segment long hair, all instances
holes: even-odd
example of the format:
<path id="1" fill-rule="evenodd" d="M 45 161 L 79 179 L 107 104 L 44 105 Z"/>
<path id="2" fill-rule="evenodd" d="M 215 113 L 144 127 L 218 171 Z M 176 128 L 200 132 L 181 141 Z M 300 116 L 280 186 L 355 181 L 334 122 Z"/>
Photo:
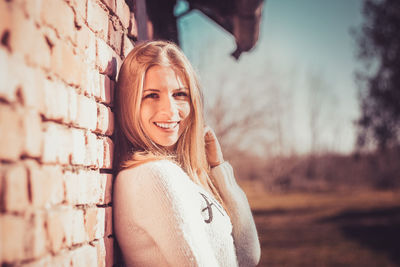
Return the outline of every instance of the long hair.
<path id="1" fill-rule="evenodd" d="M 196 75 L 190 63 L 183 53 L 175 44 L 165 41 L 148 41 L 138 45 L 128 54 L 121 67 L 118 78 L 116 94 L 116 100 L 117 130 L 117 145 L 117 166 L 118 171 L 139 165 L 149 161 L 164 159 L 169 159 L 178 163 L 193 181 L 208 190 L 221 202 L 223 202 L 209 175 L 210 171 L 205 152 L 204 131 L 203 98 Z M 151 140 L 145 133 L 140 117 L 140 111 L 145 75 L 152 66 L 170 66 L 187 84 L 190 92 L 190 111 L 188 119 L 189 123 L 183 131 L 177 142 L 175 151 L 171 153 Z"/>

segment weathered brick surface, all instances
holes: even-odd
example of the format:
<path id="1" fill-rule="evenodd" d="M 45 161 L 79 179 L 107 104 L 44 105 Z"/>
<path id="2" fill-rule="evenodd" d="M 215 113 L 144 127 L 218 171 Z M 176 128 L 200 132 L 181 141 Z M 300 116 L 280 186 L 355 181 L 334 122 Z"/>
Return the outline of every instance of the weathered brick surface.
<path id="1" fill-rule="evenodd" d="M 116 78 L 123 59 L 133 47 L 132 39 L 136 40 L 137 32 L 135 17 L 124 0 L 19 0 L 15 1 L 0 1 L 0 113 L 0 265 L 13 266 L 114 266 L 114 241 L 112 229 L 112 176 L 114 116 L 112 110 Z"/>
<path id="2" fill-rule="evenodd" d="M 71 46 L 67 43 L 62 41 L 57 41 L 52 49 L 51 62 L 52 71 L 57 74 L 60 78 L 68 84 L 79 86 L 83 84 L 84 78 L 83 76 L 85 68 L 85 65 L 82 59 L 76 54 Z"/>
<path id="3" fill-rule="evenodd" d="M 19 216 L 5 214 L 0 215 L 0 238 L 2 246 L 1 254 L 1 258 L 4 263 L 10 263 L 16 261 L 21 260 L 26 258 L 25 249 L 26 241 L 25 236 L 28 225 L 25 219 Z"/>
<path id="4" fill-rule="evenodd" d="M 16 86 L 13 86 L 9 79 L 10 75 L 12 78 L 12 70 L 10 69 L 12 64 L 11 59 L 8 54 L 6 50 L 1 47 L 0 48 L 0 62 L 2 62 L 2 64 L 0 64 L 0 98 L 9 102 L 14 102 L 16 99 Z"/>
<path id="5" fill-rule="evenodd" d="M 98 109 L 97 124 L 96 131 L 102 134 L 105 134 L 109 136 L 112 135 L 114 128 L 114 115 L 110 108 L 101 104 L 98 104 Z"/>
<path id="6" fill-rule="evenodd" d="M 1 206 L 5 211 L 14 212 L 23 212 L 28 208 L 29 204 L 28 179 L 27 171 L 24 165 L 19 163 L 15 164 L 9 164 L 0 166 L 0 179 L 2 179 L 2 187 L 3 193 Z"/>
<path id="7" fill-rule="evenodd" d="M 64 200 L 64 194 L 63 175 L 60 166 L 50 166 L 46 165 L 42 166 L 33 160 L 28 160 L 23 163 L 27 166 L 28 172 L 32 205 L 37 208 L 48 207 L 59 204 Z"/>
<path id="8" fill-rule="evenodd" d="M 105 221 L 106 215 L 105 208 L 100 208 L 94 207 L 96 208 L 89 208 L 85 210 L 85 227 L 88 238 L 89 241 L 93 241 L 93 240 L 102 238 L 104 237 L 105 229 Z"/>
<path id="9" fill-rule="evenodd" d="M 114 23 L 113 21 L 109 21 L 108 28 L 108 42 L 113 49 L 119 54 L 121 54 L 122 38 L 123 32 L 121 26 L 120 27 L 119 23 Z"/>
<path id="10" fill-rule="evenodd" d="M 127 35 L 124 35 L 123 37 L 122 54 L 125 58 L 133 48 L 134 47 L 131 40 L 129 39 Z"/>
<path id="11" fill-rule="evenodd" d="M 41 19 L 44 25 L 46 25 L 55 30 L 60 37 L 64 37 L 76 43 L 76 31 L 74 21 L 74 13 L 72 9 L 65 1 L 61 0 L 42 0 Z"/>
<path id="12" fill-rule="evenodd" d="M 0 159 L 6 160 L 10 160 L 14 161 L 19 159 L 21 153 L 24 145 L 23 140 L 22 121 L 20 112 L 15 107 L 0 103 L 0 131 L 1 135 L 0 142 Z"/>
<path id="13" fill-rule="evenodd" d="M 101 102 L 111 106 L 113 102 L 113 98 L 115 87 L 115 82 L 105 75 L 100 75 L 100 96 Z"/>
<path id="14" fill-rule="evenodd" d="M 104 40 L 106 40 L 108 31 L 108 24 L 109 18 L 108 14 L 104 8 L 103 7 L 99 0 L 88 0 L 87 13 L 87 22 L 90 28 L 96 33 Z"/>
<path id="15" fill-rule="evenodd" d="M 129 27 L 130 19 L 130 11 L 128 5 L 123 1 L 117 1 L 116 9 L 116 13 L 118 17 L 119 17 L 123 27 L 126 29 L 130 28 Z"/>
<path id="16" fill-rule="evenodd" d="M 43 143 L 43 152 L 42 156 L 41 161 L 45 163 L 59 163 L 63 165 L 68 164 L 70 158 L 72 146 L 72 133 L 66 126 L 51 122 L 43 123 L 44 132 Z"/>
<path id="17" fill-rule="evenodd" d="M 110 152 L 113 151 L 114 147 L 113 141 L 109 138 L 108 137 L 103 139 L 104 149 L 104 155 L 103 168 L 110 169 L 112 168 L 113 158 L 113 153 Z"/>
<path id="18" fill-rule="evenodd" d="M 42 125 L 42 121 L 40 115 L 34 110 L 29 109 L 24 112 L 23 121 L 23 133 L 25 137 L 24 144 L 23 154 L 32 157 L 39 158 L 41 154 L 42 150 L 43 138 Z"/>
<path id="19" fill-rule="evenodd" d="M 96 129 L 97 121 L 97 109 L 96 102 L 92 99 L 82 95 L 78 95 L 77 100 L 77 107 L 78 105 L 77 114 L 77 118 L 76 122 L 79 127 L 91 130 L 95 130 Z"/>
<path id="20" fill-rule="evenodd" d="M 34 21 L 27 19 L 24 13 L 21 9 L 14 5 L 12 9 L 11 17 L 10 36 L 9 44 L 12 52 L 21 56 L 24 57 L 29 65 L 37 65 L 48 69 L 50 66 L 50 48 L 42 32 L 35 25 Z"/>

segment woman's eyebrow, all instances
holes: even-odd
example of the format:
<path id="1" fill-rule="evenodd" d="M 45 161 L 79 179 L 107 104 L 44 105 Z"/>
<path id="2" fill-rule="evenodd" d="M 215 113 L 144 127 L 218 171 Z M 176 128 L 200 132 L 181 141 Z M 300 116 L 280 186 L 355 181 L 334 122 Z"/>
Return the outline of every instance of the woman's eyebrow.
<path id="1" fill-rule="evenodd" d="M 175 91 L 189 91 L 189 89 L 185 87 L 182 87 L 175 89 Z"/>
<path id="2" fill-rule="evenodd" d="M 149 89 L 144 89 L 143 92 L 149 91 L 160 92 L 160 91 L 161 90 L 157 89 L 147 88 Z"/>

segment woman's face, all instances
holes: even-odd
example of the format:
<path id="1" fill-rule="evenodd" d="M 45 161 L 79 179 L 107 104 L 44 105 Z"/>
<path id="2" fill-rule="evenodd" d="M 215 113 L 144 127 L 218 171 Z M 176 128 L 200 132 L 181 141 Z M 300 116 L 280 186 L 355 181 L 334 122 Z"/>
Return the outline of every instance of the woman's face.
<path id="1" fill-rule="evenodd" d="M 187 85 L 183 81 L 171 67 L 161 66 L 156 65 L 150 68 L 146 73 L 144 83 L 142 100 L 140 110 L 140 118 L 146 135 L 155 143 L 161 146 L 169 148 L 173 147 L 177 142 L 183 131 L 188 124 L 188 118 L 190 111 L 190 92 Z"/>

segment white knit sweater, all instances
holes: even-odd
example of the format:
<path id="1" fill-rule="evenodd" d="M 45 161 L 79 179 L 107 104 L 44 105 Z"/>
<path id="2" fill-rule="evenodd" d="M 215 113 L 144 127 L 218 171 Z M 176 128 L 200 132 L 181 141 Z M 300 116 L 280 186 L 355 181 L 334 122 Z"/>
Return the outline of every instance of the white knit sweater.
<path id="1" fill-rule="evenodd" d="M 198 185 L 191 181 L 187 174 L 177 165 L 167 160 L 146 163 L 134 168 L 124 170 L 119 173 L 114 184 L 114 199 L 113 203 L 115 232 L 127 266 L 203 266 L 207 267 L 220 266 L 232 267 L 237 266 L 254 266 L 258 260 L 259 244 L 249 244 L 255 241 L 246 235 L 256 234 L 254 223 L 246 197 L 237 185 L 234 178 L 231 166 L 226 162 L 212 169 L 212 176 L 218 183 L 219 188 L 223 188 L 222 196 L 232 218 L 227 215 L 224 209 L 211 194 Z"/>

